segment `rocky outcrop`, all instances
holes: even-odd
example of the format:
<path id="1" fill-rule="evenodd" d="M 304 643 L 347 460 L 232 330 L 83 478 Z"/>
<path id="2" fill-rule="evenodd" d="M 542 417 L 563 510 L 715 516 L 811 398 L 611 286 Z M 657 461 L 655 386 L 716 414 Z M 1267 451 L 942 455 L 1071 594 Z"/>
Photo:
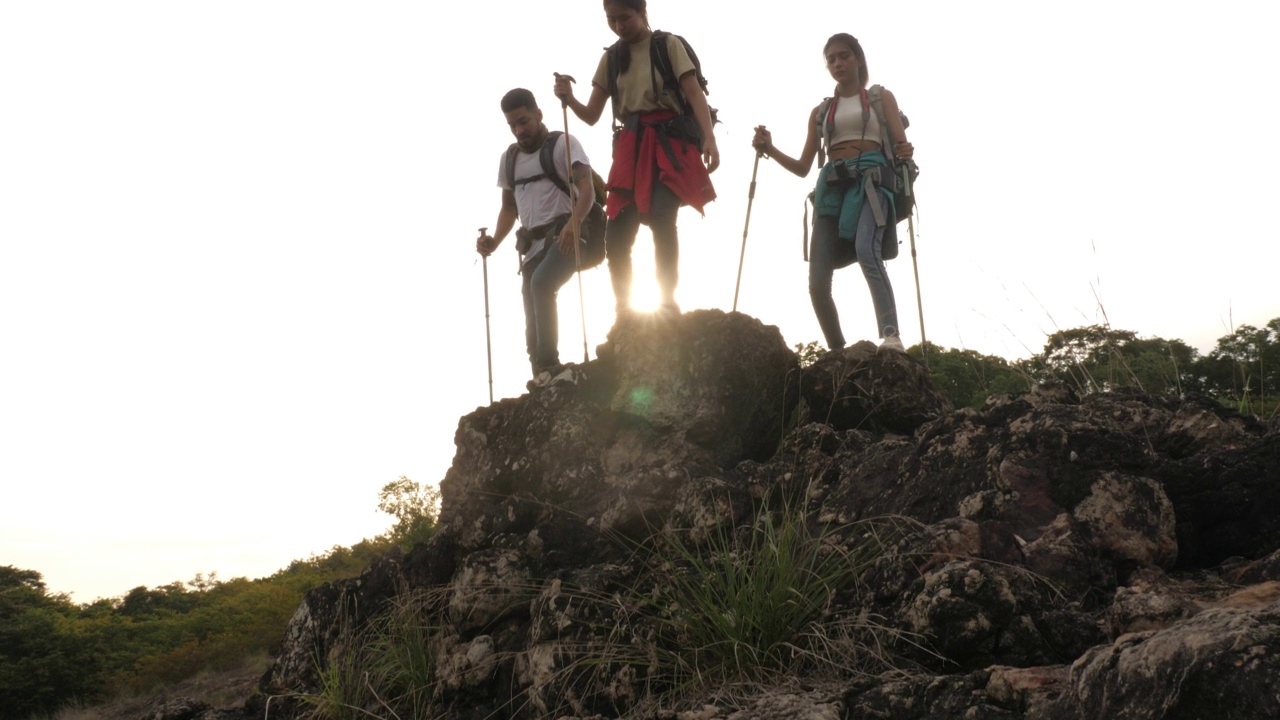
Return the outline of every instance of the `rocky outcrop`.
<path id="1" fill-rule="evenodd" d="M 746 458 L 764 459 L 773 455 L 783 436 L 784 425 L 795 404 L 799 364 L 776 330 L 744 316 L 705 311 L 662 322 L 638 315 L 614 328 L 596 361 L 584 365 L 577 384 L 555 385 L 527 396 L 502 401 L 462 419 L 455 437 L 458 450 L 452 467 L 442 482 L 442 523 L 450 528 L 464 552 L 487 547 L 494 536 L 537 534 L 546 563 L 580 565 L 596 534 L 615 531 L 644 534 L 669 513 L 671 502 L 693 477 L 716 476 Z"/>
<path id="2" fill-rule="evenodd" d="M 1280 716 L 1275 682 L 1280 575 L 1280 437 L 1269 428 L 1199 398 L 1155 398 L 1132 392 L 1078 396 L 1059 386 L 991 398 L 981 410 L 952 410 L 917 360 L 860 342 L 802 369 L 776 330 L 740 314 L 700 311 L 662 320 L 639 316 L 620 323 L 574 383 L 554 385 L 477 410 L 459 422 L 454 463 L 442 483 L 441 527 L 428 543 L 371 567 L 359 579 L 312 591 L 296 613 L 278 660 L 249 709 L 259 717 L 294 717 L 304 710 L 292 697 L 319 691 L 325 670 L 352 658 L 364 634 L 407 607 L 420 619 L 431 716 L 454 718 L 666 717 L 687 718 L 1164 718 Z M 723 574 L 773 572 L 752 559 L 756 549 L 797 539 L 810 541 L 841 582 L 814 604 L 813 637 L 840 662 L 822 665 L 799 651 L 748 690 L 673 693 L 690 671 L 679 651 L 692 642 L 678 620 L 694 610 L 686 588 L 717 585 Z M 780 614 L 805 599 L 802 577 L 777 599 Z"/>

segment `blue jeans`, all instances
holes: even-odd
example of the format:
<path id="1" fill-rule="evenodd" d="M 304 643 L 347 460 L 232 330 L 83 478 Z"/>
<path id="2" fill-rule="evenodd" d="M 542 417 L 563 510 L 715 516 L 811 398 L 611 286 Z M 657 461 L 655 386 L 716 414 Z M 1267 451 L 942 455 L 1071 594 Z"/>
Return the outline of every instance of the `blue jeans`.
<path id="1" fill-rule="evenodd" d="M 559 364 L 557 299 L 558 291 L 572 276 L 576 269 L 576 261 L 573 253 L 565 254 L 560 252 L 555 241 L 559 233 L 554 233 L 548 240 L 549 245 L 540 258 L 522 268 L 522 292 L 526 321 L 526 346 L 534 375 L 541 370 L 553 368 Z"/>
<path id="2" fill-rule="evenodd" d="M 651 229 L 654 245 L 657 280 L 663 304 L 674 304 L 674 296 L 678 280 L 679 247 L 676 221 L 681 202 L 675 193 L 660 183 L 655 182 L 650 211 L 643 219 Z M 617 307 L 621 309 L 629 308 L 632 283 L 632 249 L 638 233 L 641 218 L 634 204 L 628 204 L 606 227 L 606 255 Z"/>
<path id="3" fill-rule="evenodd" d="M 838 217 L 832 216 L 815 217 L 809 263 L 809 288 L 812 304 L 829 349 L 840 349 L 846 344 L 840 325 L 838 312 L 832 296 L 832 282 L 835 269 L 849 265 L 856 260 L 860 266 L 870 291 L 880 337 L 898 334 L 898 323 L 894 295 L 881 254 L 884 229 L 876 227 L 874 216 L 869 202 L 864 202 L 859 216 L 855 241 L 841 240 L 838 235 Z M 875 200 L 888 212 L 884 198 L 877 192 Z"/>

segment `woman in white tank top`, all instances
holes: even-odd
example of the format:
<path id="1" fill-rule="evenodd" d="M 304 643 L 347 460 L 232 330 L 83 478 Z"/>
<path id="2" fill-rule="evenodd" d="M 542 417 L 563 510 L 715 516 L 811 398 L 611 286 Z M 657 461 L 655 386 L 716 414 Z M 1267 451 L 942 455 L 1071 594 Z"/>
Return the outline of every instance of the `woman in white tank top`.
<path id="1" fill-rule="evenodd" d="M 833 97 L 822 102 L 810 112 L 805 144 L 797 159 L 784 154 L 773 145 L 770 132 L 763 126 L 757 126 L 752 145 L 798 177 L 806 177 L 821 149 L 829 158 L 820 169 L 815 195 L 815 213 L 809 272 L 809 287 L 812 304 L 829 349 L 836 350 L 846 346 L 831 288 L 835 269 L 858 262 L 870 290 L 882 349 L 906 352 L 899 333 L 895 299 L 883 258 L 886 243 L 896 250 L 896 235 L 891 192 L 879 186 L 880 169 L 890 164 L 882 149 L 882 121 L 886 124 L 896 158 L 911 158 L 914 149 L 907 140 L 895 96 L 888 89 L 880 89 L 885 119 L 873 112 L 867 95 L 868 74 L 865 56 L 858 40 L 843 32 L 828 39 L 823 52 L 828 72 L 837 83 Z M 870 174 L 874 182 L 864 182 Z"/>

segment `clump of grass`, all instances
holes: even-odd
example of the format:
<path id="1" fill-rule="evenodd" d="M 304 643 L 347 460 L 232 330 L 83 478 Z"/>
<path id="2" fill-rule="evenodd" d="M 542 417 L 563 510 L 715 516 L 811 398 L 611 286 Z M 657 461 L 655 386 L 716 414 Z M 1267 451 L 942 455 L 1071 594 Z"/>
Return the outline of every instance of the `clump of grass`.
<path id="1" fill-rule="evenodd" d="M 303 697 L 304 702 L 311 707 L 310 717 L 316 720 L 350 720 L 369 714 L 366 710 L 372 699 L 364 680 L 362 652 L 341 652 L 332 657 L 322 670 L 319 692 Z"/>
<path id="2" fill-rule="evenodd" d="M 787 506 L 779 511 L 760 511 L 752 527 L 738 529 L 724 528 L 701 546 L 677 538 L 667 543 L 668 556 L 659 561 L 670 571 L 667 605 L 657 619 L 664 641 L 661 652 L 679 675 L 700 685 L 715 682 L 761 682 L 788 675 L 844 673 L 864 663 L 864 644 L 857 637 L 872 626 L 863 619 L 841 613 L 862 593 L 861 574 L 882 550 L 875 532 L 862 533 L 852 546 L 836 542 L 833 531 L 810 528 L 803 512 Z"/>
<path id="3" fill-rule="evenodd" d="M 901 634 L 883 626 L 864 608 L 862 575 L 888 543 L 881 535 L 886 526 L 870 522 L 837 528 L 811 525 L 803 508 L 784 503 L 783 508 L 760 508 L 750 524 L 734 528 L 730 522 L 708 533 L 655 532 L 633 555 L 628 569 L 590 588 L 574 587 L 563 577 L 528 591 L 531 598 L 552 587 L 557 628 L 554 636 L 516 661 L 525 664 L 524 687 L 511 687 L 511 696 L 494 699 L 493 712 L 555 717 L 563 715 L 633 717 L 698 696 L 784 682 L 798 676 L 813 680 L 842 678 L 891 668 L 890 649 Z M 409 595 L 351 640 L 323 669 L 322 690 L 307 699 L 315 720 L 355 720 L 376 717 L 431 719 L 447 713 L 436 661 L 442 638 L 452 635 L 443 610 L 444 587 Z M 505 653 L 507 663 L 517 656 Z"/>
<path id="4" fill-rule="evenodd" d="M 438 716 L 435 666 L 441 627 L 438 590 L 402 594 L 393 606 L 354 637 L 342 651 L 333 654 L 322 668 L 320 691 L 303 699 L 311 707 L 310 716 L 316 720 L 351 720 L 388 717 L 426 719 Z"/>
<path id="5" fill-rule="evenodd" d="M 386 703 L 402 709 L 401 717 L 426 718 L 431 716 L 435 697 L 435 665 L 441 626 L 434 611 L 434 592 L 403 597 L 378 625 L 369 649 L 371 675 L 377 679 Z"/>

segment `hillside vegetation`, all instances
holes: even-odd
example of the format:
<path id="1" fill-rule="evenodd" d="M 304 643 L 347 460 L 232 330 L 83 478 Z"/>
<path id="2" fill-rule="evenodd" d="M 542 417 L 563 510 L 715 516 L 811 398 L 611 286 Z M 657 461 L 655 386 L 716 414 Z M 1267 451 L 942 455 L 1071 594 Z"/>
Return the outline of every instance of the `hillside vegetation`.
<path id="1" fill-rule="evenodd" d="M 435 529 L 438 492 L 403 477 L 382 487 L 379 508 L 397 519 L 389 532 L 347 547 L 336 546 L 327 553 L 294 562 L 267 578 L 222 580 L 212 574 L 153 588 L 139 586 L 121 597 L 75 605 L 66 595 L 49 593 L 39 572 L 0 565 L 0 720 L 17 720 L 50 716 L 63 708 L 90 704 L 114 698 L 151 694 L 203 673 L 214 673 L 263 664 L 253 659 L 276 654 L 284 629 L 308 589 L 358 574 L 378 557 L 405 549 L 428 538 Z"/>
<path id="2" fill-rule="evenodd" d="M 433 487 L 402 478 L 383 487 L 378 507 L 396 518 L 393 527 L 383 535 L 295 562 L 267 578 L 223 580 L 212 574 L 153 588 L 137 587 L 120 597 L 76 605 L 65 595 L 49 593 L 38 570 L 0 566 L 0 720 L 53 717 L 60 709 L 156 692 L 203 673 L 243 667 L 247 659 L 276 655 L 286 626 L 307 590 L 358 574 L 379 556 L 405 550 L 430 537 L 436 527 L 438 495 Z M 1280 317 L 1259 328 L 1244 326 L 1218 340 L 1216 348 L 1204 356 L 1180 340 L 1138 337 L 1136 333 L 1094 325 L 1051 334 L 1039 355 L 1016 361 L 932 345 L 911 347 L 910 354 L 927 362 L 934 385 L 958 407 L 979 407 L 991 393 L 1019 392 L 1047 379 L 1065 382 L 1082 394 L 1133 387 L 1152 393 L 1200 393 L 1241 412 L 1274 422 L 1280 409 Z M 803 361 L 812 362 L 824 352 L 814 343 L 796 347 Z"/>

